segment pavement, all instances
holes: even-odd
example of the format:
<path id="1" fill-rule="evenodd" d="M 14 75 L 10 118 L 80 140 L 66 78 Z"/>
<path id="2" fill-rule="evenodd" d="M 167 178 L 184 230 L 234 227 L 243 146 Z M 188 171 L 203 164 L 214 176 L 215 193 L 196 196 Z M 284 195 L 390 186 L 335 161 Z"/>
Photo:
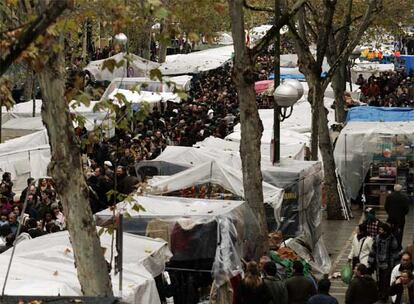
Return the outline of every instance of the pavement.
<path id="1" fill-rule="evenodd" d="M 362 220 L 362 212 L 357 207 L 351 211 L 353 211 L 354 218 L 349 221 L 329 221 L 324 218 L 322 222 L 322 228 L 324 241 L 332 262 L 332 266 L 330 274 L 341 271 L 342 267 L 347 263 L 349 253 L 351 249 L 351 240 L 357 226 Z M 406 218 L 406 222 L 403 241 L 403 248 L 412 243 L 414 232 L 414 204 L 411 204 L 409 213 Z M 345 294 L 348 286 L 339 278 L 330 280 L 332 284 L 331 287 L 330 294 L 337 298 L 339 304 L 345 304 Z M 386 213 L 384 209 L 376 209 L 377 216 L 380 220 L 385 221 L 387 217 Z"/>

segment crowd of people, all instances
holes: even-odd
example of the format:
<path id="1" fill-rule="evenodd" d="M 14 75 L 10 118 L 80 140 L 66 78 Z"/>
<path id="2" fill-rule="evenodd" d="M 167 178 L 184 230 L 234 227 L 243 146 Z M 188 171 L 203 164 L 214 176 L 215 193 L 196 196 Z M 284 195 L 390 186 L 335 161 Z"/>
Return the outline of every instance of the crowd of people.
<path id="1" fill-rule="evenodd" d="M 49 233 L 53 233 L 66 229 L 66 219 L 62 212 L 62 208 L 55 190 L 52 179 L 43 178 L 38 180 L 36 185 L 35 181 L 32 177 L 27 180 L 27 186 L 18 198 L 13 191 L 13 184 L 10 172 L 4 172 L 0 186 L 0 253 L 12 247 L 15 241 L 18 242 L 23 240 L 37 237 Z M 23 210 L 25 201 L 27 204 L 25 210 Z"/>
<path id="2" fill-rule="evenodd" d="M 352 240 L 352 249 L 348 256 L 349 264 L 353 271 L 345 296 L 345 304 L 363 304 L 388 303 L 389 298 L 393 304 L 414 304 L 414 234 L 412 243 L 404 247 L 402 242 L 405 223 L 405 218 L 409 208 L 409 201 L 407 196 L 401 192 L 401 187 L 397 184 L 393 193 L 388 196 L 385 207 L 388 217 L 385 223 L 381 221 L 376 217 L 375 209 L 367 208 L 365 214 L 365 220 L 358 226 L 358 230 Z M 326 276 L 318 281 L 311 273 L 305 271 L 303 262 L 299 260 L 293 262 L 292 273 L 285 272 L 271 254 L 261 257 L 259 264 L 253 261 L 248 263 L 245 268 L 245 276 L 233 294 L 237 303 L 274 303 L 297 304 L 335 304 L 339 302 L 330 292 L 331 280 Z"/>
<path id="3" fill-rule="evenodd" d="M 366 80 L 361 73 L 355 83 L 360 86 L 361 94 L 361 101 L 366 103 L 370 106 L 383 107 L 414 107 L 414 76 L 409 76 L 403 71 L 396 71 L 392 72 L 383 72 L 377 77 L 373 75 Z"/>
<path id="4" fill-rule="evenodd" d="M 188 98 L 180 103 L 168 102 L 152 109 L 144 121 L 135 121 L 133 129 L 128 131 L 118 130 L 113 138 L 104 138 L 88 148 L 86 152 L 90 161 L 87 167 L 88 183 L 100 199 L 101 205 L 93 207 L 94 211 L 107 206 L 106 192 L 114 185 L 114 178 L 106 172 L 113 170 L 124 170 L 129 179 L 136 175 L 134 165 L 143 160 L 151 160 L 159 156 L 167 145 L 190 146 L 210 136 L 222 138 L 232 132 L 234 126 L 238 121 L 238 105 L 237 92 L 231 81 L 231 66 L 227 64 L 217 69 L 199 74 L 192 79 L 191 89 L 188 94 Z M 77 133 L 80 137 L 85 136 L 88 132 L 78 129 Z M 118 191 L 122 185 L 118 179 Z M 98 173 L 99 179 L 95 178 Z"/>

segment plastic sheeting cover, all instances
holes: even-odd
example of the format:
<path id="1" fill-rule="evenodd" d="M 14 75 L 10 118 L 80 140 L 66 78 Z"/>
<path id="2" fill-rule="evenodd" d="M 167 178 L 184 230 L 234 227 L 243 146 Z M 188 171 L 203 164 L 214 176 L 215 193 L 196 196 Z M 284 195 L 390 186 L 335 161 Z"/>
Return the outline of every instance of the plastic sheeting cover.
<path id="1" fill-rule="evenodd" d="M 129 77 L 136 77 L 149 76 L 150 70 L 158 68 L 160 64 L 145 59 L 133 54 L 120 53 L 108 58 L 100 60 L 92 61 L 84 68 L 85 71 L 89 71 L 95 80 L 99 80 L 100 81 L 105 80 L 110 81 L 117 77 L 127 77 L 127 70 L 126 72 L 127 62 L 124 56 L 129 56 L 131 59 L 129 63 Z M 124 60 L 124 64 L 119 67 L 115 67 L 113 71 L 111 72 L 107 69 L 102 70 L 102 66 L 105 61 L 110 59 L 114 60 L 118 63 L 122 60 Z"/>
<path id="2" fill-rule="evenodd" d="M 223 164 L 215 161 L 211 161 L 186 170 L 171 176 L 168 178 L 155 182 L 149 181 L 149 185 L 151 186 L 151 192 L 155 194 L 162 194 L 184 189 L 196 185 L 211 183 L 221 186 L 228 191 L 240 197 L 244 198 L 243 178 L 241 172 Z M 276 205 L 280 204 L 283 197 L 283 190 L 264 182 L 263 187 L 264 202 L 272 205 Z"/>
<path id="3" fill-rule="evenodd" d="M 355 199 L 357 198 L 359 191 L 372 162 L 373 154 L 377 151 L 380 138 L 384 136 L 405 136 L 414 146 L 414 121 L 409 122 L 349 122 L 341 132 L 336 143 L 334 154 L 336 165 L 343 182 L 348 197 Z"/>
<path id="4" fill-rule="evenodd" d="M 414 108 L 409 108 L 391 107 L 393 108 L 385 107 L 355 107 L 348 110 L 347 121 L 350 122 L 359 121 L 364 122 L 393 122 L 414 121 Z"/>
<path id="5" fill-rule="evenodd" d="M 193 74 L 218 68 L 226 62 L 231 59 L 234 49 L 232 45 L 229 46 L 219 47 L 191 53 L 185 54 L 170 55 L 166 57 L 166 62 L 161 65 L 160 69 L 163 75 L 170 75 Z"/>
<path id="6" fill-rule="evenodd" d="M 167 240 L 174 255 L 173 259 L 189 261 L 209 258 L 214 260 L 212 272 L 217 284 L 220 285 L 224 283 L 223 279 L 226 277 L 230 278 L 242 272 L 241 258 L 250 259 L 257 256 L 255 241 L 258 231 L 258 225 L 252 212 L 245 202 L 241 201 L 212 200 L 192 199 L 178 197 L 140 196 L 135 195 L 134 202 L 139 204 L 146 210 L 138 212 L 132 209 L 132 205 L 124 201 L 116 205 L 116 212 L 129 213 L 131 217 L 125 218 L 124 227 L 125 231 L 161 237 Z M 97 221 L 103 223 L 112 217 L 112 211 L 108 209 L 96 214 Z"/>
<path id="7" fill-rule="evenodd" d="M 73 251 L 70 242 L 68 232 L 64 231 L 21 242 L 17 245 L 9 279 L 5 293 L 9 295 L 24 295 L 77 296 L 82 295 L 74 264 Z M 165 242 L 148 238 L 132 235 L 125 233 L 124 237 L 123 270 L 123 283 L 122 298 L 126 303 L 141 304 L 147 303 L 156 304 L 160 303 L 158 294 L 153 277 L 157 275 L 163 271 L 165 263 L 172 256 Z M 0 273 L 3 281 L 11 251 L 9 250 L 0 255 Z M 109 249 L 111 245 L 111 236 L 105 232 L 101 237 L 102 246 Z M 111 273 L 113 288 L 115 296 L 120 296 L 118 285 L 118 276 Z M 110 258 L 110 250 L 106 250 L 105 256 L 108 261 Z"/>

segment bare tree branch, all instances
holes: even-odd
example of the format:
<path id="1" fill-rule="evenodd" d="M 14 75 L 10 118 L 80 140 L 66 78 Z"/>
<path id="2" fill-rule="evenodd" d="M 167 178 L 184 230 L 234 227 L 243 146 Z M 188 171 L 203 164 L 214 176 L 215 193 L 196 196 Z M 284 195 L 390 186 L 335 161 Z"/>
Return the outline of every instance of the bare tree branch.
<path id="1" fill-rule="evenodd" d="M 283 14 L 276 25 L 273 25 L 272 27 L 260 41 L 250 50 L 254 60 L 257 56 L 265 50 L 274 39 L 276 34 L 284 25 L 288 24 L 289 21 L 299 10 L 307 1 L 308 0 L 298 0 L 292 7 L 290 11 L 290 12 Z"/>
<path id="2" fill-rule="evenodd" d="M 319 30 L 318 39 L 316 43 L 317 51 L 316 58 L 316 62 L 318 66 L 322 66 L 323 61 L 326 53 L 326 50 L 328 46 L 328 42 L 329 36 L 331 32 L 332 24 L 335 11 L 336 4 L 336 0 L 325 0 L 324 3 L 325 3 L 324 8 L 324 13 L 322 17 L 323 19 L 321 27 Z"/>
<path id="3" fill-rule="evenodd" d="M 247 0 L 244 0 L 243 2 L 244 8 L 249 9 L 253 11 L 262 12 L 268 12 L 273 13 L 275 12 L 274 9 L 267 7 L 259 7 L 253 6 L 249 4 L 248 4 Z"/>
<path id="4" fill-rule="evenodd" d="M 43 13 L 22 33 L 17 42 L 12 45 L 9 49 L 8 54 L 4 58 L 0 56 L 0 77 L 6 72 L 9 67 L 31 43 L 35 41 L 37 37 L 43 34 L 51 24 L 55 22 L 56 20 L 63 12 L 69 5 L 69 0 L 52 1 Z"/>
<path id="5" fill-rule="evenodd" d="M 344 58 L 348 58 L 359 42 L 366 30 L 372 22 L 374 18 L 374 12 L 379 11 L 382 6 L 382 0 L 370 0 L 368 7 L 365 12 L 363 20 L 358 30 L 350 42 L 337 58 L 333 65 L 330 68 L 324 80 L 323 85 L 323 89 L 327 89 L 326 88 L 332 79 L 332 78 L 337 68 L 340 63 Z"/>

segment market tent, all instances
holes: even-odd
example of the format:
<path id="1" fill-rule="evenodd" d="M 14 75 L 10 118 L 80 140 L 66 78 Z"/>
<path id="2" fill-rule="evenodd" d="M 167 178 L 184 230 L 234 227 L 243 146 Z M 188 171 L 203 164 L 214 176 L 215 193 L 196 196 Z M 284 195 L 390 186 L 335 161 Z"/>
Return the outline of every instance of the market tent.
<path id="1" fill-rule="evenodd" d="M 359 75 L 362 74 L 365 79 L 366 79 L 373 75 L 378 76 L 381 72 L 394 71 L 395 67 L 394 68 L 394 64 L 382 64 L 378 62 L 362 62 L 358 60 L 357 60 L 356 64 L 351 68 L 351 78 L 353 83 L 355 83 Z"/>
<path id="2" fill-rule="evenodd" d="M 10 140 L 0 144 L 0 169 L 4 172 L 10 172 L 14 183 L 14 190 L 22 190 L 26 185 L 26 178 L 31 177 L 38 178 L 47 176 L 47 167 L 50 161 L 50 150 L 48 138 L 46 130 L 42 130 L 31 134 Z"/>
<path id="3" fill-rule="evenodd" d="M 391 107 L 355 107 L 348 110 L 347 121 L 350 122 L 360 121 L 363 122 L 385 122 L 389 122 L 393 121 L 397 122 L 408 121 L 414 121 L 414 108 Z"/>
<path id="4" fill-rule="evenodd" d="M 215 283 L 220 286 L 226 281 L 224 274 L 229 278 L 236 276 L 242 272 L 241 257 L 252 258 L 257 254 L 254 240 L 257 238 L 258 226 L 256 219 L 252 211 L 245 202 L 232 200 L 216 200 L 188 198 L 165 196 L 144 196 L 134 195 L 132 202 L 123 202 L 116 204 L 115 214 L 128 212 L 129 216 L 124 217 L 124 231 L 148 235 L 162 238 L 167 241 L 174 255 L 169 264 L 176 262 L 186 262 L 187 268 L 191 267 L 192 261 L 207 260 L 211 261 L 209 266 L 203 263 L 204 267 L 212 267 L 206 271 L 212 270 Z M 95 215 L 98 223 L 104 224 L 112 221 L 113 211 L 108 208 Z M 137 203 L 143 207 L 140 211 L 134 207 Z M 194 270 L 201 270 L 196 262 Z M 185 242 L 182 236 L 185 235 Z"/>
<path id="5" fill-rule="evenodd" d="M 165 150 L 154 160 L 159 161 L 163 161 L 178 164 L 184 166 L 190 167 L 200 165 L 204 163 L 216 160 L 216 161 L 224 163 L 233 168 L 237 169 L 241 169 L 241 161 L 238 153 L 232 150 L 226 149 L 216 149 L 212 146 L 208 148 L 204 147 L 200 148 L 194 147 L 172 146 L 167 146 Z M 237 143 L 221 140 L 224 144 L 234 144 L 239 145 Z"/>
<path id="6" fill-rule="evenodd" d="M 374 154 L 381 150 L 382 139 L 386 137 L 398 138 L 400 142 L 406 142 L 407 146 L 400 149 L 409 149 L 408 154 L 414 155 L 411 147 L 414 145 L 414 120 L 410 121 L 350 121 L 341 132 L 337 140 L 334 152 L 335 162 L 340 175 L 343 181 L 346 193 L 349 198 L 356 199 L 362 184 L 370 168 Z"/>
<path id="7" fill-rule="evenodd" d="M 160 69 L 163 75 L 175 75 L 192 74 L 196 74 L 203 71 L 213 70 L 219 67 L 231 59 L 233 52 L 233 45 L 228 46 L 213 48 L 201 51 L 184 54 L 170 55 L 166 57 L 166 62 L 161 65 Z"/>
<path id="8" fill-rule="evenodd" d="M 149 180 L 148 183 L 151 188 L 150 192 L 153 194 L 164 194 L 186 189 L 196 185 L 209 184 L 218 185 L 242 199 L 244 198 L 243 178 L 240 170 L 234 169 L 222 163 L 214 161 L 210 161 L 183 171 L 166 178 L 159 180 Z M 269 204 L 275 207 L 280 205 L 283 198 L 283 190 L 267 183 L 263 181 L 263 188 L 264 202 Z"/>
<path id="9" fill-rule="evenodd" d="M 82 296 L 74 262 L 73 251 L 68 232 L 63 231 L 20 242 L 16 245 L 13 262 L 5 291 L 5 295 L 69 296 Z M 113 290 L 115 296 L 120 296 L 125 303 L 138 304 L 158 304 L 160 301 L 155 283 L 153 278 L 163 272 L 165 263 L 171 258 L 171 253 L 168 248 L 166 242 L 140 236 L 124 233 L 123 248 L 123 289 L 121 294 L 118 287 L 119 281 L 118 275 L 111 271 Z M 10 249 L 0 255 L 0 281 L 3 283 L 11 253 Z M 100 238 L 102 247 L 106 248 L 105 258 L 110 261 L 112 236 L 105 232 Z"/>
<path id="10" fill-rule="evenodd" d="M 2 107 L 2 110 L 3 116 L 9 114 L 13 118 L 33 117 L 33 102 L 31 99 L 30 101 L 19 103 L 14 104 L 12 108 L 8 110 L 4 107 Z M 41 99 L 35 99 L 35 116 L 40 116 L 41 111 L 42 101 Z M 3 119 L 3 123 L 7 121 Z"/>
<path id="11" fill-rule="evenodd" d="M 156 69 L 160 66 L 158 63 L 147 60 L 134 54 L 119 53 L 109 58 L 100 60 L 92 61 L 83 69 L 91 74 L 93 80 L 103 81 L 104 80 L 111 81 L 115 78 L 120 77 L 127 77 L 127 64 L 126 55 L 130 58 L 129 62 L 129 66 L 128 77 L 142 77 L 149 76 L 151 70 Z M 111 72 L 107 69 L 102 70 L 102 66 L 106 60 L 114 60 L 118 63 L 124 60 L 124 64 L 119 67 L 115 67 L 113 71 Z"/>
<path id="12" fill-rule="evenodd" d="M 223 32 L 219 33 L 218 32 L 217 43 L 217 44 L 222 45 L 232 45 L 233 43 L 233 39 L 231 33 Z"/>
<path id="13" fill-rule="evenodd" d="M 25 118 L 13 118 L 2 124 L 2 130 L 6 138 L 9 139 L 24 136 L 44 129 L 43 123 L 41 117 L 29 117 Z"/>
<path id="14" fill-rule="evenodd" d="M 35 117 L 33 117 L 33 102 L 32 100 L 25 102 L 16 104 L 5 114 L 3 116 L 7 114 L 8 120 L 20 118 L 29 118 L 25 124 L 23 120 L 21 120 L 24 126 L 31 124 L 40 129 L 40 120 L 42 103 L 42 99 L 35 99 Z M 94 108 L 98 101 L 90 101 L 90 104 L 88 105 L 74 101 L 72 101 L 69 108 L 71 113 L 77 115 L 81 115 L 85 118 L 86 122 L 85 127 L 88 129 L 92 129 L 96 123 L 97 125 L 104 120 L 108 115 L 107 111 L 102 110 L 94 111 Z M 7 123 L 9 121 L 3 120 Z M 17 121 L 12 124 L 15 125 Z"/>

